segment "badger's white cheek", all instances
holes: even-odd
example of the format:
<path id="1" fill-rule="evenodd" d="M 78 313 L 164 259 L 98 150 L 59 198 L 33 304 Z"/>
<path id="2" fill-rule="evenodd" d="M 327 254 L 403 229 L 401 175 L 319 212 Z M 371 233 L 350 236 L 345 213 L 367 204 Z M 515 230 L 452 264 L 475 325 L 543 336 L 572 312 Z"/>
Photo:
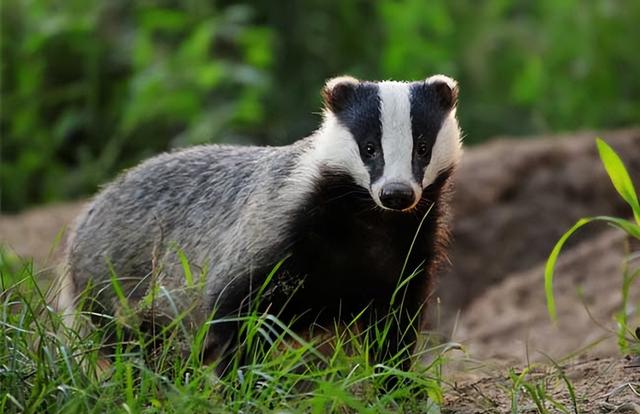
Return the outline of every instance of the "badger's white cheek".
<path id="1" fill-rule="evenodd" d="M 320 133 L 318 139 L 318 143 L 315 149 L 315 157 L 319 160 L 337 170 L 341 170 L 350 175 L 356 184 L 366 189 L 370 189 L 370 178 L 369 173 L 361 158 L 358 146 L 354 138 L 350 132 L 339 124 L 333 115 L 328 113 L 323 129 Z"/>
<path id="2" fill-rule="evenodd" d="M 366 189 L 370 189 L 370 175 L 367 169 L 361 159 L 360 156 L 359 150 L 356 148 L 354 153 L 351 158 L 353 161 L 353 165 L 350 166 L 350 171 L 353 178 L 356 184 Z"/>
<path id="3" fill-rule="evenodd" d="M 438 133 L 434 146 L 433 146 L 431 159 L 425 171 L 422 183 L 422 188 L 426 188 L 435 181 L 438 175 L 457 164 L 462 154 L 461 139 L 460 131 L 454 111 L 447 117 Z"/>

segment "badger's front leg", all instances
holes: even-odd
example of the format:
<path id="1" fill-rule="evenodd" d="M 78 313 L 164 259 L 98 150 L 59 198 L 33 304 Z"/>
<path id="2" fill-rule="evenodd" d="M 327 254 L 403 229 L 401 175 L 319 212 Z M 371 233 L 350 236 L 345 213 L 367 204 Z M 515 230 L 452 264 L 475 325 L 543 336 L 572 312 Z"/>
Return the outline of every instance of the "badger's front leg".
<path id="1" fill-rule="evenodd" d="M 247 326 L 244 317 L 251 311 L 257 292 L 265 279 L 247 274 L 242 277 L 236 277 L 222 289 L 216 293 L 211 295 L 213 302 L 211 306 L 211 315 L 207 322 L 208 328 L 204 351 L 204 362 L 216 362 L 216 372 L 218 376 L 223 376 L 232 369 L 235 361 L 244 362 L 246 355 L 242 345 L 243 326 Z M 263 273 L 253 272 L 257 274 Z"/>
<path id="2" fill-rule="evenodd" d="M 421 329 L 425 303 L 428 292 L 426 277 L 423 276 L 406 284 L 404 288 L 399 289 L 392 302 L 384 306 L 374 306 L 374 311 L 378 318 L 375 323 L 375 327 L 372 332 L 374 343 L 372 359 L 375 364 L 383 364 L 387 366 L 398 367 L 404 371 L 408 371 L 411 366 L 418 335 Z M 387 381 L 387 385 L 395 384 L 396 380 Z"/>

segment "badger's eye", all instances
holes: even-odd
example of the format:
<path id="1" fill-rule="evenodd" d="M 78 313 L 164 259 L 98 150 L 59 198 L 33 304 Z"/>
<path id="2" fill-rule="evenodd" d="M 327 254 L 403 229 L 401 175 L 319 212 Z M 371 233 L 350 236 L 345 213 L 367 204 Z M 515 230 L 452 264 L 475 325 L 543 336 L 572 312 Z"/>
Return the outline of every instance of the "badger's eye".
<path id="1" fill-rule="evenodd" d="M 372 143 L 367 143 L 365 146 L 365 152 L 367 155 L 368 156 L 372 158 L 376 156 L 377 153 L 375 145 Z"/>
<path id="2" fill-rule="evenodd" d="M 429 150 L 429 149 L 426 143 L 422 142 L 419 142 L 416 148 L 416 154 L 420 156 L 426 156 Z"/>

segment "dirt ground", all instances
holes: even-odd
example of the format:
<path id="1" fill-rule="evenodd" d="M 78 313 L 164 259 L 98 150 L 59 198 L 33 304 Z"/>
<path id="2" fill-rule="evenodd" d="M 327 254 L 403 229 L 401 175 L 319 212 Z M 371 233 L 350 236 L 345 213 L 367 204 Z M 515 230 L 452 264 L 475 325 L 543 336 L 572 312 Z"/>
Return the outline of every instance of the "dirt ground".
<path id="1" fill-rule="evenodd" d="M 602 359 L 590 359 L 564 364 L 560 368 L 550 364 L 532 366 L 526 373 L 521 370 L 513 371 L 511 375 L 498 375 L 494 373 L 505 370 L 483 368 L 486 372 L 481 378 L 473 380 L 465 379 L 459 382 L 454 378 L 450 380 L 445 390 L 445 402 L 444 413 L 500 413 L 511 412 L 515 406 L 517 413 L 535 413 L 540 411 L 531 395 L 544 395 L 545 402 L 540 404 L 550 412 L 561 412 L 561 409 L 553 405 L 552 401 L 559 404 L 569 412 L 592 413 L 640 413 L 640 361 L 630 359 L 604 358 Z M 536 387 L 543 392 L 524 387 L 523 383 Z M 522 377 L 525 381 L 517 382 Z"/>
<path id="2" fill-rule="evenodd" d="M 544 360 L 548 357 L 561 358 L 583 348 L 589 348 L 588 353 L 593 356 L 606 356 L 617 355 L 617 346 L 615 333 L 617 326 L 612 316 L 620 310 L 622 277 L 626 239 L 619 230 L 608 230 L 563 253 L 556 269 L 555 288 L 558 316 L 557 324 L 552 323 L 547 313 L 543 282 L 543 263 L 526 271 L 514 273 L 508 278 L 485 290 L 483 294 L 472 301 L 463 312 L 452 335 L 452 340 L 465 344 L 470 354 L 477 358 L 484 359 L 490 358 L 519 363 Z M 632 303 L 640 303 L 640 285 L 631 290 Z M 634 266 L 640 265 L 635 259 Z"/>
<path id="3" fill-rule="evenodd" d="M 451 265 L 441 277 L 432 325 L 452 341 L 462 344 L 465 352 L 456 354 L 446 371 L 451 383 L 446 394 L 448 412 L 508 412 L 512 399 L 513 380 L 503 376 L 509 366 L 531 367 L 526 379 L 543 385 L 551 397 L 566 403 L 569 391 L 548 358 L 560 361 L 566 376 L 571 378 L 581 409 L 587 412 L 640 412 L 639 370 L 632 361 L 623 359 L 617 348 L 613 315 L 620 310 L 622 270 L 628 253 L 640 249 L 628 242 L 621 232 L 604 225 L 593 224 L 569 243 L 557 266 L 555 286 L 559 317 L 558 324 L 551 323 L 546 311 L 543 289 L 543 267 L 547 256 L 560 235 L 581 217 L 595 215 L 631 216 L 630 209 L 616 194 L 597 157 L 594 140 L 597 135 L 606 139 L 622 156 L 636 185 L 640 188 L 640 128 L 517 140 L 501 139 L 467 150 L 457 175 L 456 193 L 453 202 Z M 20 256 L 31 257 L 44 268 L 53 268 L 64 244 L 52 246 L 60 233 L 80 211 L 84 203 L 77 202 L 37 208 L 14 216 L 0 215 L 0 244 L 8 245 Z M 640 286 L 632 286 L 632 303 L 640 304 Z M 519 406 L 524 413 L 534 406 Z M 636 258 L 629 266 L 640 266 Z"/>
<path id="4" fill-rule="evenodd" d="M 81 211 L 86 202 L 78 201 L 79 202 L 64 203 L 34 208 L 16 215 L 0 215 L 0 246 L 9 246 L 13 252 L 24 259 L 32 258 L 41 267 L 49 267 L 58 263 L 64 248 L 66 236 L 73 221 Z"/>
<path id="5" fill-rule="evenodd" d="M 598 158 L 594 139 L 598 136 L 603 137 L 620 153 L 638 187 L 640 183 L 640 128 L 605 132 L 589 132 L 530 140 L 499 139 L 467 150 L 457 173 L 456 191 L 454 199 L 453 244 L 450 256 L 452 266 L 449 272 L 441 277 L 439 293 L 447 310 L 467 307 L 473 299 L 482 295 L 484 291 L 519 272 L 528 271 L 544 261 L 559 237 L 581 217 L 597 215 L 630 216 L 631 211 L 624 201 L 617 195 Z M 594 225 L 577 235 L 576 240 L 590 240 L 590 236 L 605 230 L 606 226 Z"/>

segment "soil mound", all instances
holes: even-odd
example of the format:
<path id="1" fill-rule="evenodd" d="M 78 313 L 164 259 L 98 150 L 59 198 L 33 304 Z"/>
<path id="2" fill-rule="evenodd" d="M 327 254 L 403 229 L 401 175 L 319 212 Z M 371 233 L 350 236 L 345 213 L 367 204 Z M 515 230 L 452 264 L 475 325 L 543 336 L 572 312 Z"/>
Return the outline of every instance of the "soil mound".
<path id="1" fill-rule="evenodd" d="M 467 346 L 473 357 L 524 361 L 563 356 L 602 340 L 602 344 L 590 350 L 591 354 L 616 355 L 614 314 L 621 309 L 622 275 L 626 252 L 639 250 L 637 246 L 629 245 L 622 232 L 598 223 L 590 224 L 574 236 L 563 252 L 556 273 L 555 291 L 559 314 L 558 327 L 552 324 L 547 313 L 543 287 L 543 268 L 548 255 L 559 237 L 581 217 L 599 215 L 630 217 L 631 210 L 615 191 L 599 160 L 594 140 L 597 135 L 605 138 L 622 157 L 637 188 L 640 184 L 640 129 L 630 129 L 603 133 L 585 133 L 569 136 L 557 136 L 528 141 L 498 140 L 470 150 L 466 153 L 458 175 L 454 205 L 453 248 L 450 255 L 452 266 L 441 278 L 438 293 L 441 299 L 440 314 L 448 316 L 438 327 L 441 331 Z M 633 303 L 638 304 L 640 287 L 637 282 L 631 289 Z M 639 266 L 638 259 L 629 265 Z M 460 310 L 459 319 L 452 318 Z"/>
<path id="2" fill-rule="evenodd" d="M 595 145 L 595 137 L 601 136 L 621 155 L 636 186 L 640 187 L 640 128 L 605 132 L 587 132 L 578 134 L 544 137 L 531 140 L 499 139 L 466 151 L 457 175 L 454 202 L 453 247 L 450 253 L 451 267 L 447 274 L 442 275 L 439 290 L 445 309 L 463 309 L 486 290 L 514 274 L 534 268 L 545 260 L 558 238 L 581 217 L 597 215 L 630 216 L 631 210 L 615 191 L 600 162 Z M 573 245 L 590 240 L 607 227 L 593 225 L 573 239 Z"/>

